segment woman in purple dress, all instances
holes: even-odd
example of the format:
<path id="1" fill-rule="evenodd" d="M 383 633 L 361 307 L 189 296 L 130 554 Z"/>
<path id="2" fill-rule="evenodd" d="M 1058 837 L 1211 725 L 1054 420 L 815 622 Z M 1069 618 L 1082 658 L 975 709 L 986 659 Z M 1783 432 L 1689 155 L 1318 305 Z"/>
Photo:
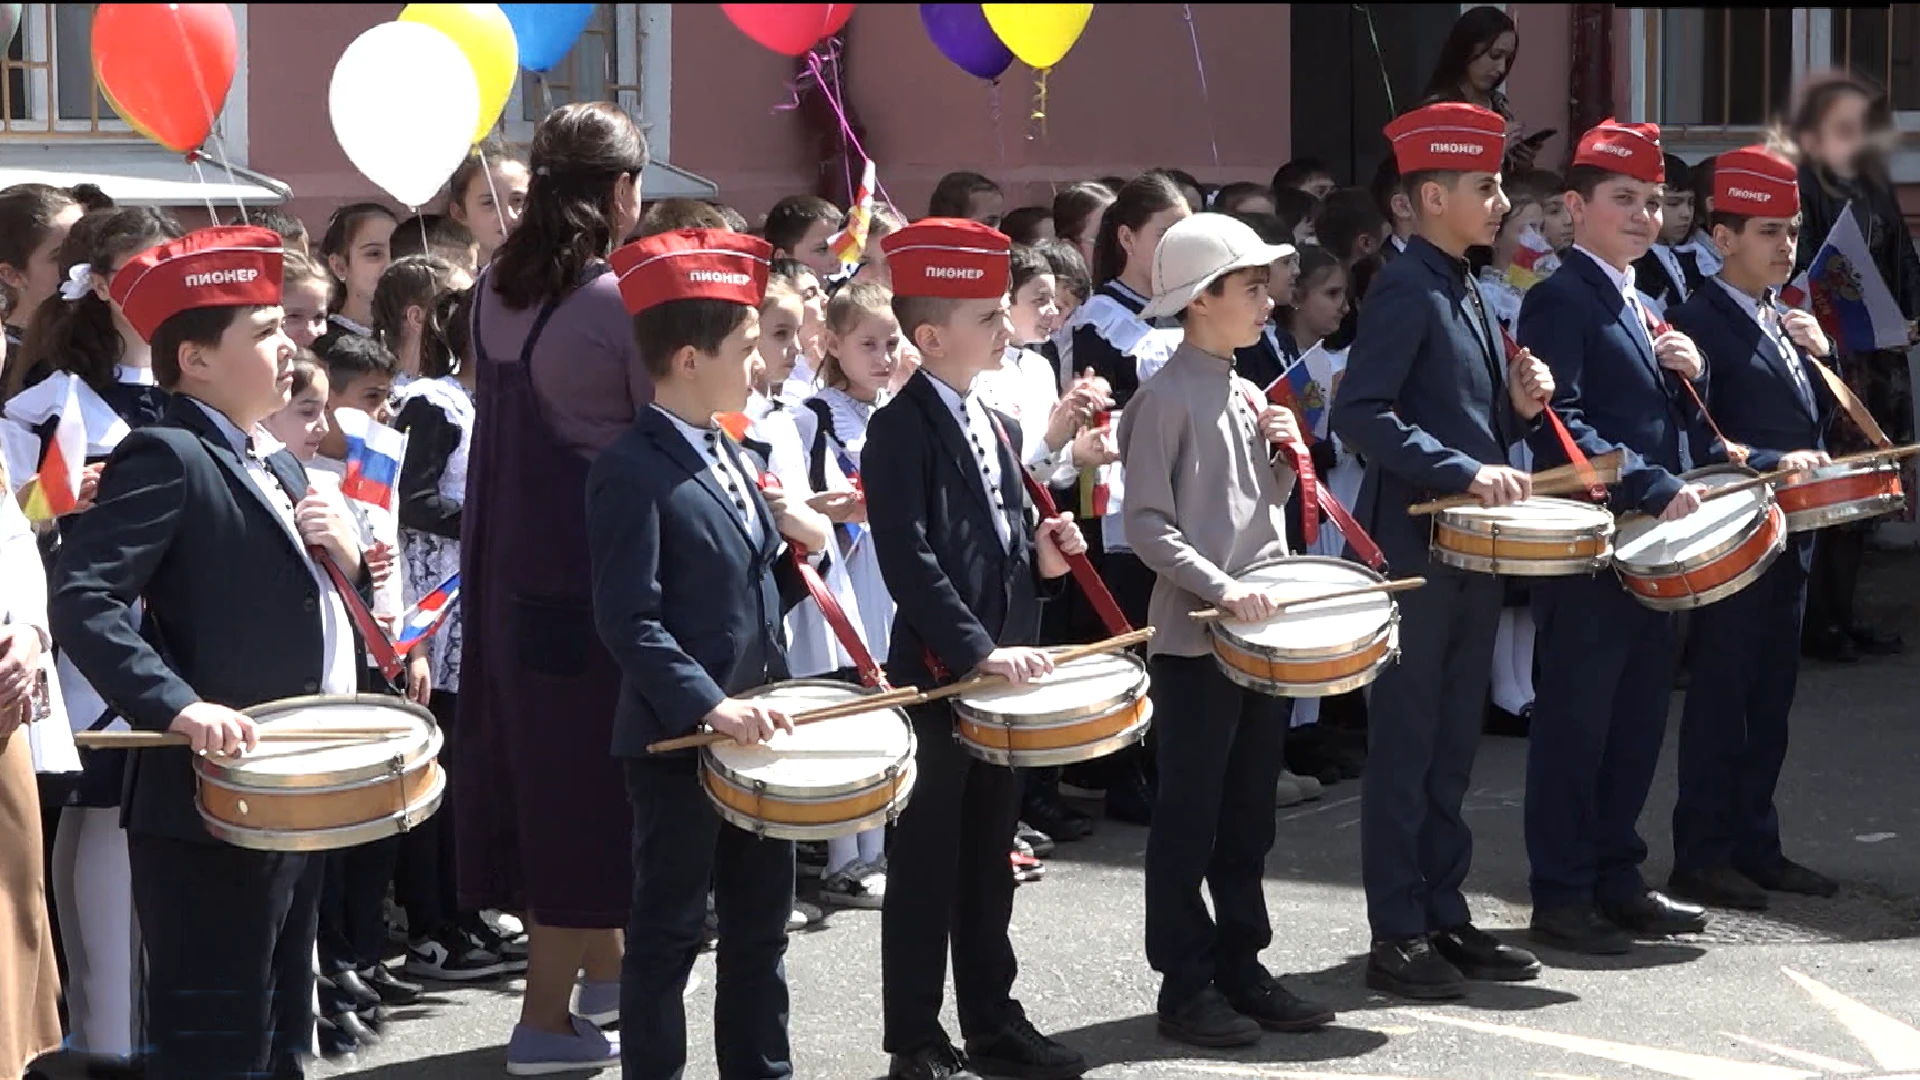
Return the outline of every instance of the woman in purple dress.
<path id="1" fill-rule="evenodd" d="M 617 1017 L 621 938 L 631 891 L 629 820 L 621 774 L 609 747 L 620 675 L 593 628 L 585 523 L 585 480 L 591 460 L 629 426 L 652 398 L 624 305 L 604 259 L 639 220 L 646 142 L 630 118 L 611 103 L 559 107 L 539 125 L 529 151 L 532 176 L 522 220 L 475 284 L 472 346 L 477 380 L 462 542 L 465 632 L 452 780 L 460 807 L 457 852 L 462 907 L 525 911 L 530 955 L 522 1013 L 508 1047 L 508 1072 L 524 1075 L 619 1062 L 618 1040 L 594 1026 Z M 584 972 L 577 1014 L 569 1001 L 579 972 Z"/>

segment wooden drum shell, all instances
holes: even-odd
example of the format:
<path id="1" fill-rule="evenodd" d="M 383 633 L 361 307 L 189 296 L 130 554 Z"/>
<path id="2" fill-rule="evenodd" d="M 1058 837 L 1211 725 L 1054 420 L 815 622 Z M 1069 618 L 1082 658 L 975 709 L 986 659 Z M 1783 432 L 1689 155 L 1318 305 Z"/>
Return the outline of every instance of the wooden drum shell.
<path id="1" fill-rule="evenodd" d="M 1280 697 L 1327 697 L 1349 692 L 1371 683 L 1386 666 L 1398 658 L 1398 605 L 1389 599 L 1385 617 L 1368 624 L 1364 633 L 1332 639 L 1283 646 L 1262 644 L 1234 630 L 1234 624 L 1224 621 L 1212 624 L 1211 645 L 1217 666 L 1229 680 L 1244 688 Z M 1377 584 L 1386 579 L 1359 564 L 1321 556 L 1297 555 L 1279 557 L 1253 565 L 1237 575 L 1243 582 L 1277 568 L 1290 574 L 1296 567 L 1301 576 L 1290 580 L 1310 580 L 1325 586 L 1326 591 Z"/>
<path id="2" fill-rule="evenodd" d="M 738 828 L 758 836 L 799 841 L 817 841 L 852 835 L 891 822 L 906 805 L 916 778 L 916 768 L 911 752 L 900 768 L 872 784 L 848 791 L 808 797 L 786 792 L 777 793 L 763 785 L 746 782 L 729 772 L 709 765 L 701 769 L 701 781 L 721 818 Z"/>
<path id="3" fill-rule="evenodd" d="M 1616 556 L 1613 566 L 1624 587 L 1644 605 L 1660 611 L 1682 611 L 1702 607 L 1732 595 L 1759 579 L 1785 548 L 1788 531 L 1786 514 L 1768 489 L 1760 489 L 1762 513 L 1756 526 L 1749 526 L 1705 549 L 1665 563 L 1647 564 Z M 1734 466 L 1710 466 L 1684 474 L 1682 479 L 1692 482 L 1738 481 L 1754 473 Z"/>
<path id="4" fill-rule="evenodd" d="M 1775 498 L 1785 514 L 1788 533 L 1797 533 L 1884 515 L 1904 509 L 1906 500 L 1900 466 L 1896 463 L 1882 461 L 1849 466 L 1836 466 L 1813 470 L 1807 480 L 1776 486 Z"/>
<path id="5" fill-rule="evenodd" d="M 970 755 L 993 764 L 1025 768 L 1049 767 L 1084 762 L 1111 754 L 1142 739 L 1151 723 L 1152 705 L 1148 692 L 1150 684 L 1144 665 L 1131 655 L 1089 657 L 1075 663 L 1115 664 L 1121 662 L 1138 669 L 1137 676 L 1125 692 L 1039 714 L 1017 714 L 993 708 L 989 699 L 972 700 L 965 694 L 954 699 L 955 738 Z M 1073 672 L 1071 664 L 1055 671 Z"/>
<path id="6" fill-rule="evenodd" d="M 1496 517 L 1474 516 L 1445 509 L 1432 515 L 1431 557 L 1440 564 L 1473 572 L 1513 576 L 1565 576 L 1587 574 L 1606 567 L 1611 558 L 1614 527 L 1610 517 L 1599 512 L 1592 523 L 1555 529 L 1538 526 L 1522 527 L 1521 520 L 1507 525 Z M 1514 507 L 1554 506 L 1589 511 L 1596 509 L 1587 504 L 1547 498 L 1523 500 Z"/>

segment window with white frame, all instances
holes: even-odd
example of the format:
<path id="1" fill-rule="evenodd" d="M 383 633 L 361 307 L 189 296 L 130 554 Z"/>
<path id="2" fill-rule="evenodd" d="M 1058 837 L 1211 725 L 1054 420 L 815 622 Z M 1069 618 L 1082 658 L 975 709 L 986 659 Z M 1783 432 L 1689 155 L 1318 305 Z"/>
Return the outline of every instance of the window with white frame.
<path id="1" fill-rule="evenodd" d="M 609 101 L 618 104 L 643 128 L 655 159 L 665 160 L 671 65 L 671 4 L 598 4 L 592 21 L 560 63 L 544 75 L 523 71 L 504 112 L 500 129 L 507 142 L 521 146 L 530 141 L 536 124 L 553 108 L 577 102 Z"/>
<path id="2" fill-rule="evenodd" d="M 140 142 L 143 138 L 120 119 L 95 84 L 90 46 L 95 4 L 23 4 L 20 26 L 0 63 L 0 140 L 37 141 L 72 138 Z M 245 4 L 233 4 L 241 55 L 234 88 L 216 128 L 216 135 L 235 125 L 234 115 L 244 106 Z"/>
<path id="3" fill-rule="evenodd" d="M 1845 69 L 1887 90 L 1895 111 L 1920 117 L 1920 5 L 1898 4 L 1880 8 L 1632 8 L 1633 114 L 1674 128 L 1760 128 L 1785 116 L 1795 87 L 1810 71 Z"/>

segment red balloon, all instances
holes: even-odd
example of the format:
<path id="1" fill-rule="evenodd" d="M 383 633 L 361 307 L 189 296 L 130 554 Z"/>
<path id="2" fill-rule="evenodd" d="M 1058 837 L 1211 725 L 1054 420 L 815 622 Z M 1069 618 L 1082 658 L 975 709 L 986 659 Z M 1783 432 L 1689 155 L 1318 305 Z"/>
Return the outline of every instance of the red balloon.
<path id="1" fill-rule="evenodd" d="M 163 146 L 184 153 L 198 148 L 206 141 L 230 91 L 236 67 L 238 48 L 236 27 L 225 3 L 99 4 L 94 15 L 91 42 L 95 76 L 101 88 L 126 123 Z"/>
<path id="2" fill-rule="evenodd" d="M 796 57 L 804 54 L 820 41 L 838 31 L 848 20 L 856 5 L 851 3 L 835 4 L 774 4 L 721 4 L 722 11 L 734 25 L 756 42 L 774 51 Z"/>

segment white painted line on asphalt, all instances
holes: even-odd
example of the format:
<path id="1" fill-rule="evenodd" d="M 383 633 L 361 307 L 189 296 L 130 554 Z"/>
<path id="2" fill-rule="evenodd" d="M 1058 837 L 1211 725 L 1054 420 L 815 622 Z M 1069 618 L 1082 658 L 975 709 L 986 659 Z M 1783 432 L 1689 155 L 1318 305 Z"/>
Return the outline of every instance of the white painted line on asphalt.
<path id="1" fill-rule="evenodd" d="M 1875 832 L 1856 836 L 1855 841 L 1863 843 L 1877 843 L 1896 838 L 1898 834 L 1891 832 Z"/>
<path id="2" fill-rule="evenodd" d="M 1853 1074 L 1867 1072 L 1868 1068 L 1806 1051 L 1789 1048 L 1737 1033 L 1722 1031 L 1722 1035 L 1784 1058 L 1830 1073 L 1839 1074 Z"/>
<path id="3" fill-rule="evenodd" d="M 1892 1017 L 1886 1015 L 1790 968 L 1781 970 L 1843 1024 L 1871 1055 L 1880 1069 L 1920 1069 L 1920 1031 Z"/>
<path id="4" fill-rule="evenodd" d="M 1421 1010 L 1403 1010 L 1409 1014 L 1424 1020 L 1543 1046 L 1641 1068 L 1686 1080 L 1814 1080 L 1819 1074 L 1769 1065 L 1510 1025 L 1490 1023 Z"/>
<path id="5" fill-rule="evenodd" d="M 1307 809 L 1280 816 L 1280 821 L 1291 821 L 1305 818 L 1359 802 L 1361 796 L 1352 796 L 1326 803 Z"/>

